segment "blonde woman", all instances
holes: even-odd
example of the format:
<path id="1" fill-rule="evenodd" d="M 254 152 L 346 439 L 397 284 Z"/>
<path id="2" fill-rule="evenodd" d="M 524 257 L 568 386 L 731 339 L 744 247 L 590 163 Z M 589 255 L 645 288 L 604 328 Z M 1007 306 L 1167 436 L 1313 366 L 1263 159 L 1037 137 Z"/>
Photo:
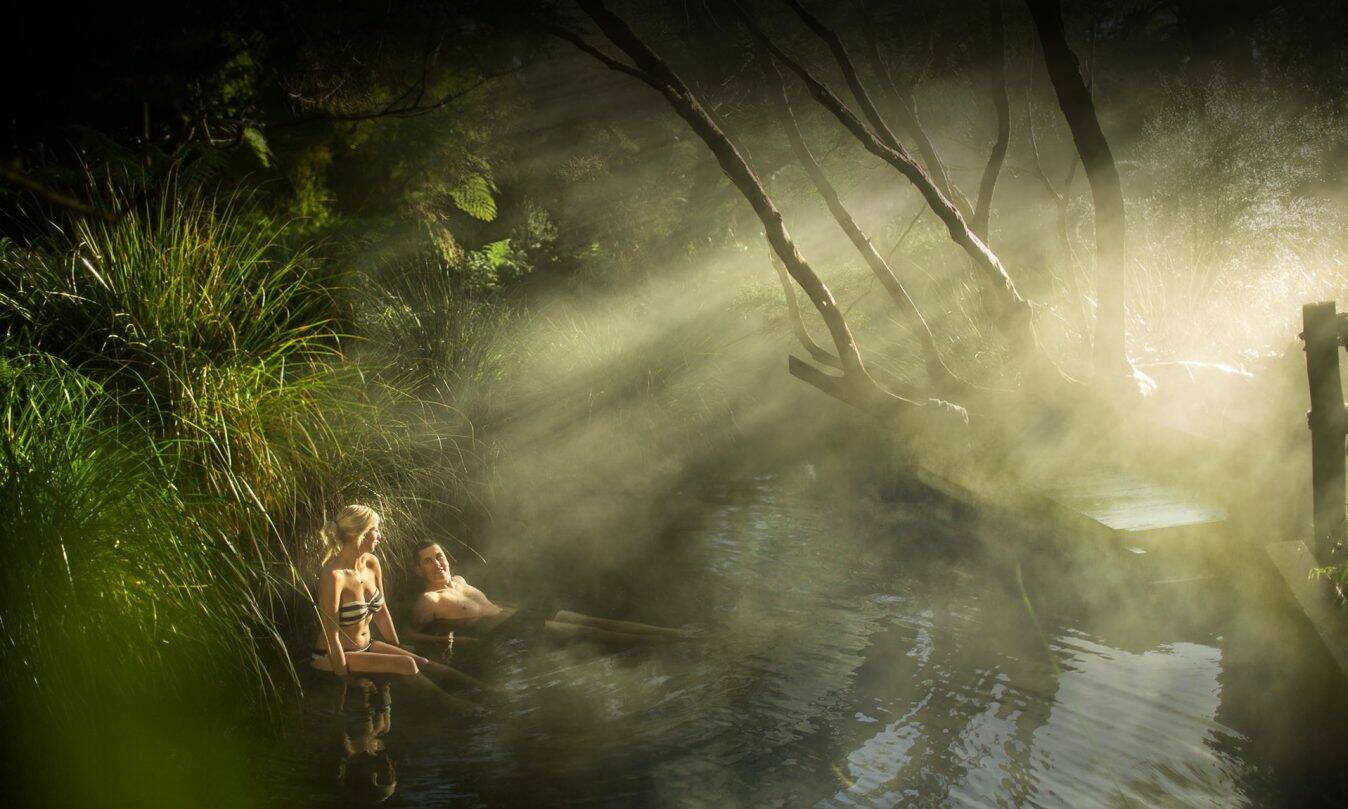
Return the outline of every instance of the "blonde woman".
<path id="1" fill-rule="evenodd" d="M 462 684 L 482 685 L 473 678 L 400 648 L 396 629 L 386 602 L 381 565 L 374 552 L 382 540 L 379 513 L 367 506 L 356 504 L 344 507 L 324 527 L 323 535 L 329 546 L 329 554 L 320 573 L 318 595 L 320 636 L 312 656 L 312 666 L 342 676 L 350 674 L 380 674 L 417 675 L 422 670 Z M 371 625 L 377 627 L 381 640 L 374 640 Z"/>

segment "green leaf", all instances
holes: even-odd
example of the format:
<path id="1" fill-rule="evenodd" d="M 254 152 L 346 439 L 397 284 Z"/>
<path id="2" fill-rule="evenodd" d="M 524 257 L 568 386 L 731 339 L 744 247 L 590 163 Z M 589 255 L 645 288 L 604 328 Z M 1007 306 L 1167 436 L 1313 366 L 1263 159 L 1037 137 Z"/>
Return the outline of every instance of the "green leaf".
<path id="1" fill-rule="evenodd" d="M 493 269 L 497 269 L 506 261 L 509 256 L 511 244 L 511 240 L 508 238 L 488 243 L 484 246 L 483 251 Z"/>
<path id="2" fill-rule="evenodd" d="M 497 214 L 497 207 L 492 193 L 493 189 L 490 180 L 484 175 L 475 173 L 467 176 L 459 186 L 450 190 L 451 197 L 458 208 L 465 213 L 477 219 L 488 222 L 493 221 Z"/>
<path id="3" fill-rule="evenodd" d="M 251 126 L 244 129 L 242 139 L 259 160 L 264 167 L 271 168 L 271 152 L 268 144 L 260 129 Z"/>

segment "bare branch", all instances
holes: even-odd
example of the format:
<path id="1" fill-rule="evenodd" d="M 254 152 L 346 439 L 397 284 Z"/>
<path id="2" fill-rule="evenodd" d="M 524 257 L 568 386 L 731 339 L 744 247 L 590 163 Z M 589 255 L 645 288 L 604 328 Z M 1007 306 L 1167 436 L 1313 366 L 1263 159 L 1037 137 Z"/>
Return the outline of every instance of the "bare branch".
<path id="1" fill-rule="evenodd" d="M 612 58 L 595 48 L 571 30 L 558 26 L 550 26 L 547 30 L 551 34 L 568 42 L 599 61 L 611 70 L 624 73 L 634 77 L 663 93 L 668 89 L 666 85 L 659 83 L 654 77 L 631 66 Z"/>
<path id="2" fill-rule="evenodd" d="M 325 113 L 269 124 L 269 129 L 280 129 L 320 122 L 350 122 L 371 120 L 385 118 L 406 118 L 419 117 L 444 108 L 487 84 L 493 79 L 518 72 L 523 68 L 512 69 L 483 74 L 472 84 L 459 90 L 446 93 L 433 102 L 424 104 L 420 103 L 422 96 L 421 92 L 410 102 L 406 104 L 399 103 L 410 94 L 408 89 L 381 109 L 355 113 Z"/>
<path id="3" fill-rule="evenodd" d="M 863 2 L 858 0 L 857 7 L 862 17 L 865 44 L 872 68 L 882 87 L 892 97 L 899 124 L 917 145 L 918 152 L 928 173 L 942 193 L 952 200 L 966 218 L 972 216 L 970 206 L 948 175 L 945 167 L 919 119 L 913 94 L 897 84 L 880 53 L 874 27 Z"/>
<path id="4" fill-rule="evenodd" d="M 19 172 L 17 160 L 9 164 L 0 164 L 0 178 L 32 194 L 42 201 L 66 210 L 78 216 L 110 222 L 120 221 L 130 211 L 130 206 L 114 211 L 102 210 L 91 204 L 51 188 Z"/>
<path id="5" fill-rule="evenodd" d="M 965 391 L 968 387 L 954 375 L 942 359 L 929 326 L 906 289 L 840 200 L 836 190 L 822 170 L 805 143 L 790 105 L 785 83 L 770 57 L 760 47 L 759 60 L 766 78 L 773 85 L 772 100 L 793 152 L 835 220 L 899 309 L 920 345 L 925 358 L 928 377 L 938 388 L 950 391 Z"/>
<path id="6" fill-rule="evenodd" d="M 1005 38 L 1001 0 L 988 0 L 990 15 L 990 55 L 993 60 L 993 74 L 991 89 L 997 120 L 997 136 L 982 177 L 972 224 L 974 231 L 990 245 L 990 216 L 993 193 L 1004 162 L 1009 143 L 1010 131 L 1009 101 L 1007 90 L 1005 68 Z"/>
<path id="7" fill-rule="evenodd" d="M 637 68 L 664 86 L 662 92 L 671 105 L 715 155 L 724 172 L 749 203 L 762 223 L 767 239 L 790 275 L 805 292 L 827 326 L 837 352 L 847 389 L 856 399 L 884 403 L 878 409 L 890 416 L 922 410 L 924 405 L 883 390 L 866 370 L 850 330 L 830 290 L 800 254 L 785 227 L 782 215 L 771 200 L 762 184 L 738 150 L 680 78 L 618 17 L 610 12 L 600 0 L 577 0 L 580 6 L 611 42 L 630 57 Z"/>
<path id="8" fill-rule="evenodd" d="M 940 399 L 930 399 L 922 403 L 883 393 L 873 386 L 860 385 L 848 377 L 828 374 L 793 356 L 788 356 L 788 369 L 791 375 L 833 398 L 883 421 L 892 421 L 897 418 L 907 423 L 924 420 L 923 426 L 938 430 L 968 428 L 970 421 L 969 412 L 962 406 Z"/>
<path id="9" fill-rule="evenodd" d="M 998 324 L 1011 344 L 1013 353 L 1016 357 L 1042 359 L 1034 335 L 1029 305 L 1021 296 L 998 258 L 972 230 L 959 210 L 934 184 L 930 177 L 900 145 L 896 149 L 880 141 L 833 92 L 799 62 L 788 55 L 766 36 L 750 15 L 737 5 L 736 9 L 749 32 L 775 59 L 798 76 L 818 102 L 827 109 L 860 141 L 867 151 L 893 166 L 917 188 L 931 209 L 946 226 L 952 240 L 963 249 L 983 276 L 999 310 Z"/>
<path id="10" fill-rule="evenodd" d="M 841 364 L 836 356 L 820 346 L 809 333 L 801 313 L 795 287 L 784 265 L 775 252 L 770 252 L 771 262 L 780 282 L 788 311 L 788 317 L 798 341 L 816 362 L 830 367 L 841 368 Z"/>

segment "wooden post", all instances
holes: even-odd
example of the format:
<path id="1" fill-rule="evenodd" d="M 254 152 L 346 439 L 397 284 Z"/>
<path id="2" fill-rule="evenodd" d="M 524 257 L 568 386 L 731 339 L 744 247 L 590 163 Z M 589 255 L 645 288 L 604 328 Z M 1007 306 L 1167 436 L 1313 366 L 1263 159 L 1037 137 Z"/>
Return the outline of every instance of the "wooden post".
<path id="1" fill-rule="evenodd" d="M 1328 564 L 1331 556 L 1343 543 L 1345 536 L 1345 412 L 1338 353 L 1341 344 L 1339 324 L 1335 303 L 1331 301 L 1303 305 L 1304 339 L 1311 404 L 1308 419 L 1312 441 L 1313 507 L 1314 534 L 1313 551 L 1320 564 Z"/>

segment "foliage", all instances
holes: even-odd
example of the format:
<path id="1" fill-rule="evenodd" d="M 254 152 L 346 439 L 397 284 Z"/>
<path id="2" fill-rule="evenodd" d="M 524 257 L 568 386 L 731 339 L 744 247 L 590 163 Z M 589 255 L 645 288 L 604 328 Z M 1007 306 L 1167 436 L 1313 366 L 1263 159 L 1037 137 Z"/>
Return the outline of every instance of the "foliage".
<path id="1" fill-rule="evenodd" d="M 495 344 L 517 316 L 511 307 L 482 292 L 479 280 L 428 255 L 388 265 L 362 279 L 364 304 L 358 308 L 356 326 L 365 339 L 366 362 L 378 367 L 393 381 L 419 389 L 436 389 L 443 400 L 463 395 L 500 375 L 504 358 Z"/>
<path id="2" fill-rule="evenodd" d="M 369 378 L 346 358 L 347 339 L 334 330 L 337 289 L 316 279 L 306 253 L 285 248 L 285 231 L 242 198 L 171 187 L 114 222 L 87 219 L 23 248 L 0 243 L 0 321 L 8 337 L 0 363 L 4 432 L 0 450 L 0 516 L 15 563 L 6 568 L 4 686 L 23 708 L 24 721 L 60 750 L 123 728 L 142 728 L 139 705 L 155 704 L 179 733 L 190 717 L 210 718 L 223 699 L 236 721 L 245 721 L 294 684 L 281 630 L 302 633 L 310 627 L 308 586 L 322 549 L 314 528 L 326 513 L 351 500 L 370 502 L 384 513 L 392 529 L 411 526 L 437 502 L 450 509 L 443 487 L 461 491 L 468 432 L 461 415 L 383 380 Z"/>
<path id="3" fill-rule="evenodd" d="M 1341 605 L 1345 593 L 1348 593 L 1348 564 L 1342 563 L 1338 564 L 1313 568 L 1309 574 L 1311 578 L 1325 580 L 1336 589 Z"/>
<path id="4" fill-rule="evenodd" d="M 1135 152 L 1138 168 L 1131 177 L 1130 212 L 1136 260 L 1132 269 L 1131 329 L 1153 350 L 1181 353 L 1191 358 L 1234 360 L 1233 346 L 1252 352 L 1280 348 L 1294 331 L 1289 330 L 1295 302 L 1335 295 L 1344 285 L 1344 253 L 1337 237 L 1344 225 L 1343 209 L 1319 187 L 1338 142 L 1341 118 L 1332 108 L 1312 103 L 1284 90 L 1279 104 L 1268 103 L 1278 92 L 1267 80 L 1237 83 L 1219 73 L 1199 82 L 1173 81 L 1166 85 L 1163 103 L 1150 117 Z"/>

